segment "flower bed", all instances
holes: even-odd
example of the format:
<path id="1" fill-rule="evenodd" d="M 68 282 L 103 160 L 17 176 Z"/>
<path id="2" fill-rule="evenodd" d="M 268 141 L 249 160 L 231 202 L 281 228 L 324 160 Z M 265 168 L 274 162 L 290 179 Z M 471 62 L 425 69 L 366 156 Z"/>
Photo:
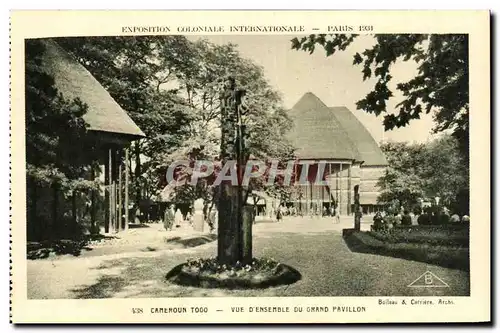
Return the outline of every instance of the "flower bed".
<path id="1" fill-rule="evenodd" d="M 251 264 L 247 265 L 243 265 L 238 262 L 235 266 L 221 265 L 215 258 L 191 260 L 177 266 L 168 273 L 166 278 L 169 282 L 181 285 L 208 288 L 244 289 L 259 288 L 264 288 L 286 284 L 291 284 L 301 279 L 300 273 L 291 267 L 271 259 L 260 259 L 254 258 Z"/>

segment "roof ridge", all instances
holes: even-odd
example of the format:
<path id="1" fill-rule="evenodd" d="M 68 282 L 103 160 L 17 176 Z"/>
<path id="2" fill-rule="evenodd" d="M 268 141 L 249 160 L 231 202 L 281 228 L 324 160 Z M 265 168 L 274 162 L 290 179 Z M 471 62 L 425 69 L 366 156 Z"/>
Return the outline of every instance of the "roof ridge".
<path id="1" fill-rule="evenodd" d="M 331 120 L 336 122 L 337 123 L 340 130 L 345 136 L 350 145 L 352 150 L 355 152 L 354 156 L 356 161 L 357 160 L 362 161 L 361 159 L 361 155 L 357 146 L 351 137 L 342 124 L 333 113 L 334 113 L 332 109 L 329 107 L 327 107 L 328 111 L 334 115 L 331 118 Z"/>
<path id="2" fill-rule="evenodd" d="M 329 107 L 333 115 L 342 125 L 342 127 L 346 132 L 351 141 L 355 143 L 358 152 L 365 165 L 387 165 L 387 161 L 378 144 L 368 130 L 356 116 L 354 113 L 344 106 L 337 106 L 335 107 Z M 357 135 L 345 129 L 348 127 L 356 127 Z M 341 112 L 349 116 L 346 117 L 340 117 Z"/>
<path id="3" fill-rule="evenodd" d="M 45 71 L 54 77 L 55 86 L 60 93 L 67 98 L 80 98 L 89 108 L 87 112 L 83 115 L 83 119 L 89 124 L 89 130 L 129 135 L 137 137 L 145 137 L 144 133 L 137 125 L 124 109 L 116 102 L 110 94 L 92 74 L 89 70 L 78 61 L 75 56 L 62 47 L 59 43 L 52 38 L 45 38 L 41 40 L 46 49 L 43 56 L 43 66 Z"/>
<path id="4" fill-rule="evenodd" d="M 309 91 L 304 94 L 294 105 L 292 109 L 307 107 L 309 109 L 314 109 L 319 107 L 324 108 L 328 108 L 328 106 L 320 99 L 313 93 Z"/>

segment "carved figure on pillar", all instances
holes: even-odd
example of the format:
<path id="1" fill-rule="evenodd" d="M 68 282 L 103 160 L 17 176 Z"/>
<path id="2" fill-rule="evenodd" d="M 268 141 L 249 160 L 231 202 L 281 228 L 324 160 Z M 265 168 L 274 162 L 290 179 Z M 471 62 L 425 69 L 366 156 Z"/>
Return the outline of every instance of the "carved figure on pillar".
<path id="1" fill-rule="evenodd" d="M 355 185 L 357 186 L 354 186 L 354 217 L 355 221 L 354 222 L 354 227 L 356 231 L 360 231 L 361 216 L 362 216 L 360 204 L 359 185 Z"/>
<path id="2" fill-rule="evenodd" d="M 247 244 L 251 239 L 251 230 L 243 232 L 248 223 L 244 223 L 244 216 L 249 215 L 243 213 L 244 209 L 243 190 L 241 185 L 243 165 L 245 164 L 246 156 L 244 146 L 244 126 L 242 122 L 242 116 L 247 108 L 244 101 L 245 91 L 236 89 L 236 82 L 234 76 L 229 76 L 225 78 L 220 95 L 221 115 L 221 161 L 223 166 L 230 160 L 236 160 L 238 180 L 237 187 L 224 180 L 220 185 L 218 192 L 218 262 L 231 265 L 238 262 L 243 263 L 246 261 L 251 261 L 251 244 Z"/>

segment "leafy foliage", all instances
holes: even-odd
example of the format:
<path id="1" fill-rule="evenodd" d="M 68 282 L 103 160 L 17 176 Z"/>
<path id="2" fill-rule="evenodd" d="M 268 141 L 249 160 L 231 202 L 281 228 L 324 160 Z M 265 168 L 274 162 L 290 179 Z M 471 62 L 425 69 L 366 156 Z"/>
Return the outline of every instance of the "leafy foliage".
<path id="1" fill-rule="evenodd" d="M 381 145 L 381 149 L 385 153 L 389 166 L 385 174 L 379 181 L 382 191 L 378 201 L 389 203 L 398 199 L 403 207 L 410 208 L 416 205 L 419 198 L 433 198 L 437 196 L 441 198 L 441 202 L 448 207 L 452 206 L 457 211 L 467 210 L 468 202 L 459 201 L 460 194 L 468 191 L 468 169 L 464 163 L 459 149 L 457 140 L 450 136 L 445 136 L 432 142 L 425 144 L 415 144 L 388 142 Z M 456 204 L 463 207 L 458 208 Z"/>
<path id="2" fill-rule="evenodd" d="M 63 191 L 68 191 L 95 188 L 96 184 L 83 179 L 95 157 L 92 143 L 87 136 L 87 126 L 82 117 L 87 111 L 87 107 L 80 99 L 68 100 L 55 88 L 53 78 L 42 70 L 42 57 L 44 50 L 44 45 L 36 40 L 26 40 L 26 47 L 26 147 L 27 175 L 28 183 L 44 187 L 56 186 Z"/>
<path id="3" fill-rule="evenodd" d="M 429 113 L 434 111 L 435 131 L 451 130 L 460 145 L 462 153 L 468 158 L 469 113 L 469 96 L 468 81 L 469 77 L 468 56 L 468 36 L 459 34 L 375 34 L 375 44 L 361 53 L 356 53 L 353 58 L 353 65 L 362 65 L 363 81 L 373 77 L 375 81 L 373 89 L 364 98 L 357 102 L 357 108 L 378 116 L 384 114 L 383 124 L 387 130 L 408 125 L 412 119 L 419 119 L 422 112 Z M 317 44 L 323 47 L 327 56 L 346 50 L 359 35 L 326 35 L 322 34 L 292 39 L 292 49 L 314 52 Z M 388 86 L 392 78 L 391 71 L 391 66 L 398 61 L 415 61 L 418 66 L 418 75 L 406 82 L 399 83 L 395 86 L 405 97 L 396 107 L 398 111 L 394 114 L 387 109 L 387 101 L 395 95 Z"/>
<path id="4" fill-rule="evenodd" d="M 217 45 L 204 40 L 191 41 L 184 36 L 140 36 L 136 37 L 62 38 L 57 41 L 75 55 L 80 62 L 96 77 L 146 134 L 147 138 L 135 143 L 133 159 L 129 163 L 135 166 L 131 184 L 137 201 L 144 197 L 150 198 L 158 194 L 166 185 L 165 174 L 169 165 L 175 160 L 217 160 L 219 155 L 220 125 L 219 93 L 221 80 L 229 73 L 233 73 L 240 87 L 248 91 L 248 111 L 246 122 L 248 136 L 246 142 L 249 154 L 257 158 L 279 158 L 288 154 L 291 150 L 283 136 L 290 123 L 282 106 L 281 97 L 266 81 L 262 68 L 247 59 L 242 58 L 233 44 Z M 201 197 L 210 203 L 214 194 L 210 185 L 213 179 L 202 179 L 195 186 L 187 185 L 173 189 L 176 202 L 188 202 Z M 191 177 L 189 169 L 185 169 L 185 177 Z"/>
<path id="5" fill-rule="evenodd" d="M 174 71 L 186 65 L 181 61 L 185 58 L 179 57 L 186 42 L 184 38 L 177 36 L 165 36 L 163 37 L 116 37 L 62 38 L 57 41 L 75 56 L 97 79 L 146 134 L 147 138 L 134 143 L 134 156 L 128 163 L 135 166 L 131 171 L 131 186 L 137 203 L 143 196 L 150 197 L 156 194 L 161 186 L 160 182 L 164 155 L 173 152 L 184 140 L 188 133 L 187 128 L 191 120 L 190 116 L 191 112 L 185 100 L 178 93 L 178 89 L 167 87 L 175 78 Z"/>

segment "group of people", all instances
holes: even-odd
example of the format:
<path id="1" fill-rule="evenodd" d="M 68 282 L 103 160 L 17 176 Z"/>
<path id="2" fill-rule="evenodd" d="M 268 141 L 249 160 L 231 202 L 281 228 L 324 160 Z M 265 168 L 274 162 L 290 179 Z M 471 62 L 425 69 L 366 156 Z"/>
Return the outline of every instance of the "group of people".
<path id="1" fill-rule="evenodd" d="M 172 206 L 165 209 L 164 216 L 164 225 L 166 230 L 172 230 L 174 226 L 178 227 L 183 223 L 189 222 L 191 225 L 193 222 L 192 214 L 189 211 L 185 216 L 178 207 L 175 211 L 174 206 Z"/>
<path id="2" fill-rule="evenodd" d="M 455 213 L 450 215 L 449 210 L 445 207 L 427 207 L 423 209 L 417 208 L 412 212 L 410 210 L 402 208 L 398 211 L 394 213 L 389 213 L 384 211 L 380 211 L 376 213 L 373 219 L 374 223 L 373 225 L 375 230 L 382 229 L 396 225 L 439 225 L 451 223 L 469 223 L 470 219 L 468 215 L 461 216 Z"/>
<path id="3" fill-rule="evenodd" d="M 180 227 L 184 223 L 189 223 L 189 225 L 193 225 L 194 221 L 193 215 L 189 210 L 187 213 L 183 214 L 179 208 L 176 209 L 172 206 L 165 209 L 163 221 L 165 229 L 169 231 L 173 229 L 173 227 Z M 210 232 L 214 232 L 216 230 L 218 214 L 216 209 L 211 209 L 204 218 L 210 228 Z"/>
<path id="4" fill-rule="evenodd" d="M 304 217 L 304 212 L 296 207 L 295 206 L 287 207 L 283 205 L 279 205 L 275 213 L 277 221 L 281 221 L 284 216 L 292 216 L 294 217 L 299 216 Z M 326 217 L 335 217 L 335 221 L 339 222 L 338 210 L 335 209 L 334 206 L 329 206 L 331 207 L 324 206 L 322 211 L 320 207 L 312 207 L 310 211 L 309 210 L 309 215 L 319 217 L 319 216 Z M 271 215 L 275 215 L 272 212 Z"/>

